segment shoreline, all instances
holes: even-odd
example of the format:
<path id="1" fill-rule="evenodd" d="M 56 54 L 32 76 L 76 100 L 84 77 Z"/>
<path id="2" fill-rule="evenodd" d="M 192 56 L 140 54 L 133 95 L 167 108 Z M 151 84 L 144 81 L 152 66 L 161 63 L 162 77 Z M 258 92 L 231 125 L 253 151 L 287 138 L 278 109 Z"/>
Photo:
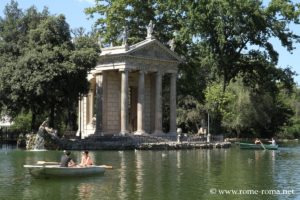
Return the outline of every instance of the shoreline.
<path id="1" fill-rule="evenodd" d="M 142 143 L 132 144 L 128 143 L 108 142 L 77 142 L 73 141 L 76 143 L 63 145 L 62 149 L 75 150 L 82 150 L 86 149 L 91 150 L 176 150 L 197 149 L 210 149 L 217 148 L 215 149 L 226 148 L 230 148 L 232 143 L 228 142 L 207 143 L 187 142 L 168 142 L 146 143 Z"/>

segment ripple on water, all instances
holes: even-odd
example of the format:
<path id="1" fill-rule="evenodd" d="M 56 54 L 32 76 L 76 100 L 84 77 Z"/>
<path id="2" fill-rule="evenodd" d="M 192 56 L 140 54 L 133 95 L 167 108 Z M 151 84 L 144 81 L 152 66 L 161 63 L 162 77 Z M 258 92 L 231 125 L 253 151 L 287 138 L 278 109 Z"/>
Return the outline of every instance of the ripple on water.
<path id="1" fill-rule="evenodd" d="M 0 199 L 5 196 L 9 199 L 41 199 L 45 200 L 56 199 L 133 199 L 141 199 L 145 200 L 159 199 L 163 200 L 198 199 L 251 199 L 251 196 L 232 196 L 210 195 L 210 189 L 274 189 L 288 187 L 300 188 L 300 167 L 300 156 L 298 152 L 292 149 L 287 149 L 276 151 L 243 151 L 233 148 L 225 151 L 221 150 L 160 151 L 140 151 L 136 152 L 126 151 L 119 153 L 118 152 L 98 151 L 93 152 L 96 161 L 114 166 L 114 170 L 108 170 L 103 176 L 92 178 L 75 179 L 67 180 L 63 179 L 57 180 L 49 179 L 35 179 L 30 176 L 28 172 L 25 172 L 22 166 L 25 163 L 43 159 L 45 155 L 54 159 L 58 156 L 60 157 L 60 153 L 53 151 L 43 153 L 20 151 L 6 154 L 0 151 L 0 165 L 1 169 L 6 169 L 0 171 Z M 287 197 L 266 196 L 265 199 L 283 199 Z"/>

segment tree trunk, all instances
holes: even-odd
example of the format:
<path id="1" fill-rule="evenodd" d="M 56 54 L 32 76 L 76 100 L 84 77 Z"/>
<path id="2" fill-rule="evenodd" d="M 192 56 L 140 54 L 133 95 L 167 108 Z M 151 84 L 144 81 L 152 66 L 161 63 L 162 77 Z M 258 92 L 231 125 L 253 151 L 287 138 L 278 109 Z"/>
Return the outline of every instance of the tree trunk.
<path id="1" fill-rule="evenodd" d="M 69 106 L 67 113 L 68 112 L 67 126 L 67 130 L 73 130 L 74 128 L 73 121 L 73 117 L 74 113 L 73 115 L 73 109 Z"/>
<path id="2" fill-rule="evenodd" d="M 236 129 L 237 133 L 237 138 L 240 138 L 240 129 L 238 128 Z"/>
<path id="3" fill-rule="evenodd" d="M 36 117 L 36 113 L 34 109 L 30 110 L 32 111 L 31 127 L 31 130 L 34 131 L 35 129 Z"/>
<path id="4" fill-rule="evenodd" d="M 53 104 L 50 109 L 49 125 L 49 127 L 55 128 L 54 125 L 54 119 L 55 111 L 55 107 Z"/>
<path id="5" fill-rule="evenodd" d="M 222 91 L 224 95 L 226 89 L 227 83 L 227 77 L 228 79 L 226 70 L 224 70 L 223 84 L 223 86 Z"/>
<path id="6" fill-rule="evenodd" d="M 67 118 L 66 124 L 67 126 L 66 130 L 73 131 L 71 130 L 75 130 L 75 127 L 74 127 L 76 123 L 76 115 L 73 113 L 76 113 L 76 111 L 74 111 L 74 108 L 76 108 L 76 103 L 72 102 L 72 101 L 69 97 L 68 102 Z M 75 119 L 75 124 L 74 121 L 74 117 Z M 73 116 L 75 115 L 75 117 Z"/>

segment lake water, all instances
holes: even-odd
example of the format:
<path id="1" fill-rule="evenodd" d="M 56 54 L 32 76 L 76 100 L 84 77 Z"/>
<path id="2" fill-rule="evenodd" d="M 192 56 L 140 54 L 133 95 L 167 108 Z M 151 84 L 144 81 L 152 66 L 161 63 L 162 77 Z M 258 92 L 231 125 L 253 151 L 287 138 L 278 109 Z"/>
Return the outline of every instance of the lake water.
<path id="1" fill-rule="evenodd" d="M 115 169 L 106 171 L 104 175 L 92 177 L 70 178 L 58 178 L 40 179 L 34 178 L 23 168 L 23 164 L 32 164 L 39 160 L 58 161 L 63 152 L 57 151 L 34 152 L 14 149 L 3 145 L 0 151 L 0 199 L 11 200 L 27 199 L 46 200 L 60 199 L 69 200 L 107 199 L 112 200 L 124 199 L 133 200 L 137 199 L 154 200 L 186 200 L 234 199 L 249 200 L 256 199 L 277 200 L 292 199 L 300 199 L 300 144 L 282 146 L 278 151 L 249 150 L 240 150 L 236 145 L 229 149 L 196 150 L 162 151 L 94 151 L 90 153 L 96 164 L 103 164 L 112 165 Z M 71 155 L 79 161 L 80 152 L 75 150 Z"/>

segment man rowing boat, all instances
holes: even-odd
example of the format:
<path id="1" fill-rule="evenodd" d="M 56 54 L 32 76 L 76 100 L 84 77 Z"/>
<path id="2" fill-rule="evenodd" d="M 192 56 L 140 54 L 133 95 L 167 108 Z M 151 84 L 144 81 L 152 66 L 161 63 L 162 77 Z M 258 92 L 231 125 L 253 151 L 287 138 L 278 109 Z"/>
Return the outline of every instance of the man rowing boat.
<path id="1" fill-rule="evenodd" d="M 256 144 L 260 144 L 261 142 L 257 137 L 254 143 Z"/>
<path id="2" fill-rule="evenodd" d="M 76 164 L 72 159 L 70 156 L 71 152 L 64 150 L 64 154 L 61 158 L 60 166 L 63 167 L 72 167 L 76 166 Z"/>

